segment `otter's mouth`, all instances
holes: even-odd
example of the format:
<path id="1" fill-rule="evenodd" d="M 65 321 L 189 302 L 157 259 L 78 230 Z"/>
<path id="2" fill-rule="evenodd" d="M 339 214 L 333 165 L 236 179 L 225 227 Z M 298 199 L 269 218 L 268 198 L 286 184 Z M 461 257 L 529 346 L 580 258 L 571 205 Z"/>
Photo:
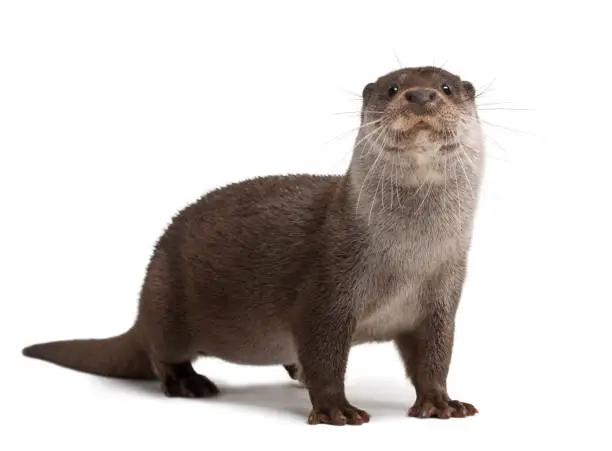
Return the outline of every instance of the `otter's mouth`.
<path id="1" fill-rule="evenodd" d="M 428 122 L 424 120 L 418 120 L 411 128 L 411 129 L 418 130 L 432 130 L 434 127 Z"/>
<path id="2" fill-rule="evenodd" d="M 389 133 L 386 133 L 386 144 L 389 150 L 423 149 L 429 146 L 436 147 L 442 146 L 441 153 L 445 154 L 453 152 L 457 147 L 454 128 L 452 128 L 440 118 L 434 115 L 425 115 L 401 114 L 396 117 L 391 124 Z"/>
<path id="3" fill-rule="evenodd" d="M 400 135 L 408 136 L 420 131 L 435 131 L 439 129 L 436 118 L 431 117 L 408 115 L 400 115 L 392 122 L 391 129 Z"/>

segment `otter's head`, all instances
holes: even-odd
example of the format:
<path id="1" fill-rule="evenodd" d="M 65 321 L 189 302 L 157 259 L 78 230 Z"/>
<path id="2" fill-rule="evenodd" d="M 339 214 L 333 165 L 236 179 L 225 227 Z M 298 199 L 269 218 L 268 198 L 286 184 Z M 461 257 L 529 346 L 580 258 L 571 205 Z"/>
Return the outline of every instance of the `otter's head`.
<path id="1" fill-rule="evenodd" d="M 442 177 L 442 169 L 453 163 L 465 165 L 464 158 L 474 162 L 481 147 L 481 131 L 475 104 L 475 90 L 472 84 L 445 70 L 434 67 L 405 68 L 392 72 L 365 86 L 362 96 L 361 126 L 356 145 L 356 152 L 360 160 L 366 160 L 366 164 L 373 164 L 374 159 L 385 161 L 391 160 L 408 170 L 418 167 L 423 177 L 432 176 Z"/>

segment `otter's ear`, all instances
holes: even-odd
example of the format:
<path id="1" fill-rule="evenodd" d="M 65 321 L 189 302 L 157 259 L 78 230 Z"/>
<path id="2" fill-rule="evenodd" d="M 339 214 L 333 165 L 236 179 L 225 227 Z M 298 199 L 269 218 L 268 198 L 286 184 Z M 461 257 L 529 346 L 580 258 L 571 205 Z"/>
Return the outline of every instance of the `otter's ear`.
<path id="1" fill-rule="evenodd" d="M 475 89 L 473 85 L 468 81 L 463 81 L 462 84 L 465 91 L 468 95 L 469 97 L 473 99 L 475 96 Z"/>
<path id="2" fill-rule="evenodd" d="M 374 91 L 374 83 L 368 83 L 364 88 L 362 92 L 362 98 L 365 100 L 369 99 L 369 98 L 372 94 Z"/>

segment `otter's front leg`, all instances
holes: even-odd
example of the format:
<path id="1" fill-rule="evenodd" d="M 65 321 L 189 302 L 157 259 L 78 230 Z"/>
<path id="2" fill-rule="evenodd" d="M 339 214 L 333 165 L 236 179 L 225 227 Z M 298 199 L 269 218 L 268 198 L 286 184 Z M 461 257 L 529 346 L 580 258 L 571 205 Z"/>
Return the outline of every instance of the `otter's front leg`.
<path id="1" fill-rule="evenodd" d="M 313 409 L 308 418 L 308 424 L 323 424 L 342 425 L 349 424 L 358 425 L 369 421 L 370 417 L 368 413 L 350 404 L 345 395 L 344 379 L 354 326 L 354 322 L 346 308 L 323 307 L 319 305 L 302 317 L 300 327 L 296 334 L 298 353 L 302 374 L 303 382 L 308 390 Z"/>
<path id="2" fill-rule="evenodd" d="M 465 275 L 465 263 L 461 262 L 444 266 L 440 272 L 425 285 L 420 302 L 425 311 L 424 319 L 414 331 L 404 333 L 397 337 L 395 342 L 405 365 L 407 375 L 411 380 L 416 390 L 417 400 L 409 410 L 409 416 L 423 418 L 435 417 L 442 418 L 473 416 L 478 410 L 471 404 L 451 399 L 447 392 L 446 382 L 451 359 L 454 336 L 455 315 L 460 298 Z"/>

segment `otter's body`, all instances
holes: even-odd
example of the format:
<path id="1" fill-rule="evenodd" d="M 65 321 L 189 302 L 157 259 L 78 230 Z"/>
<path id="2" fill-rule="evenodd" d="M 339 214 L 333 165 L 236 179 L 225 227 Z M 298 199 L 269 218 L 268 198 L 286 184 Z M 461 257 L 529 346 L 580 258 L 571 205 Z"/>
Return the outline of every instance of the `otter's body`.
<path id="1" fill-rule="evenodd" d="M 179 213 L 156 244 L 142 288 L 139 310 L 134 326 L 122 336 L 103 340 L 79 340 L 33 345 L 23 353 L 76 369 L 109 376 L 160 379 L 165 393 L 172 396 L 210 396 L 219 392 L 210 380 L 194 372 L 191 363 L 197 356 L 213 356 L 238 364 L 281 365 L 308 387 L 314 407 L 310 423 L 359 423 L 369 420 L 367 413 L 350 405 L 344 395 L 343 380 L 349 348 L 359 343 L 395 340 L 419 396 L 411 413 L 421 416 L 465 416 L 476 412 L 470 404 L 450 400 L 446 394 L 445 381 L 451 354 L 454 319 L 464 279 L 481 171 L 481 141 L 469 87 L 447 72 L 425 68 L 400 71 L 387 76 L 409 85 L 443 76 L 454 82 L 461 97 L 434 109 L 413 113 L 413 104 L 425 105 L 408 90 L 405 100 L 385 100 L 385 77 L 378 81 L 384 92 L 373 97 L 371 84 L 364 91 L 364 114 L 349 170 L 341 176 L 290 175 L 255 178 L 212 191 Z M 413 117 L 407 113 L 442 118 L 439 123 L 405 125 Z M 444 128 L 453 104 L 457 112 L 451 134 Z M 425 103 L 444 102 L 431 94 Z M 387 116 L 376 115 L 384 106 Z"/>

